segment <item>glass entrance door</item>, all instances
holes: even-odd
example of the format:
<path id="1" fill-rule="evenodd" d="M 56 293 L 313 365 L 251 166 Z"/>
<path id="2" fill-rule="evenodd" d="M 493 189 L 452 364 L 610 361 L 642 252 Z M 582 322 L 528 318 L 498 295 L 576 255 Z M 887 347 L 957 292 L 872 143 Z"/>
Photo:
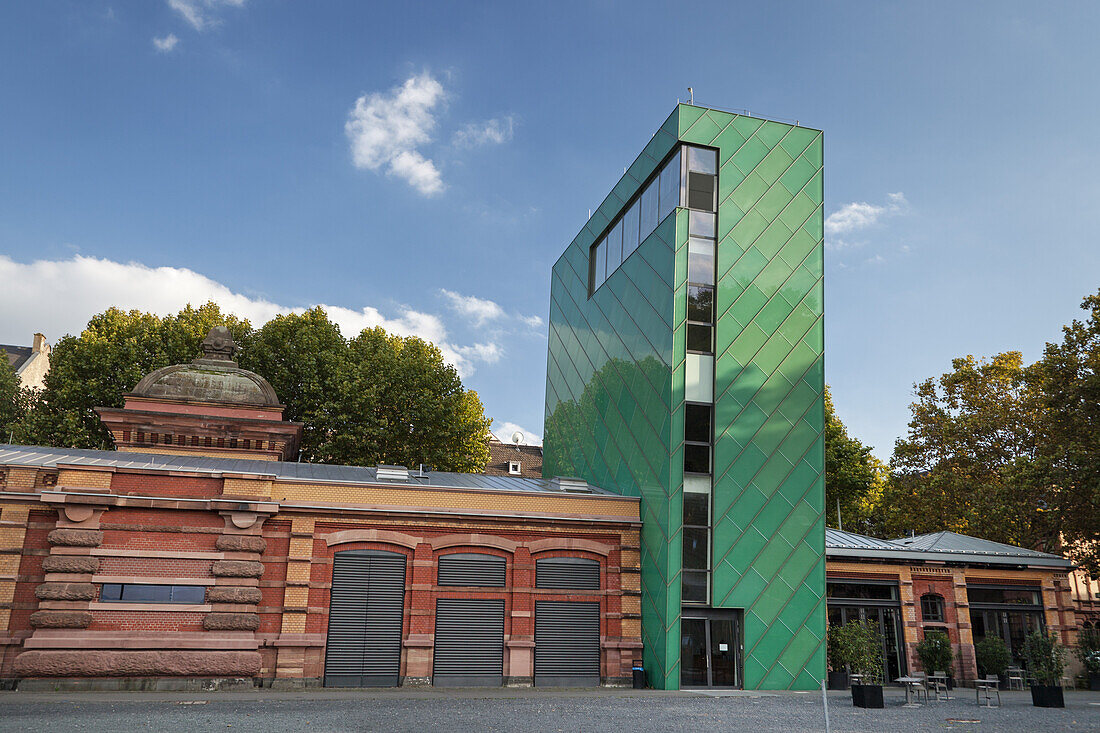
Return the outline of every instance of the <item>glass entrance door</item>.
<path id="1" fill-rule="evenodd" d="M 741 686 L 740 669 L 740 630 L 737 617 L 726 612 L 712 617 L 682 617 L 681 622 L 681 687 L 737 687 Z"/>

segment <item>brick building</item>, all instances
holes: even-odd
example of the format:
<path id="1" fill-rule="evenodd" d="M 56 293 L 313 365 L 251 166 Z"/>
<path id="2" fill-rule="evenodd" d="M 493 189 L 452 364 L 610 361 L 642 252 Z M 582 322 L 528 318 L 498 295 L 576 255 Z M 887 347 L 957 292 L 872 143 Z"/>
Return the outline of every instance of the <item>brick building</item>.
<path id="1" fill-rule="evenodd" d="M 488 475 L 503 476 L 523 476 L 533 478 L 542 478 L 543 456 L 542 446 L 513 442 L 505 443 L 491 433 L 488 443 L 490 458 L 483 472 Z"/>
<path id="2" fill-rule="evenodd" d="M 955 656 L 954 678 L 967 681 L 978 677 L 973 643 L 990 634 L 1004 639 L 1016 666 L 1026 666 L 1022 653 L 1023 637 L 1032 630 L 1043 629 L 1057 632 L 1063 644 L 1074 645 L 1077 625 L 1069 577 L 1074 565 L 1062 557 L 949 532 L 936 533 L 888 541 L 832 529 L 826 529 L 826 564 L 828 620 L 830 626 L 860 619 L 876 622 L 883 633 L 886 680 L 891 680 L 921 668 L 914 649 L 928 631 L 944 631 L 950 638 Z"/>
<path id="3" fill-rule="evenodd" d="M 215 328 L 195 363 L 158 370 L 141 381 L 121 408 L 98 411 L 119 447 L 118 452 L 17 446 L 0 446 L 0 678 L 10 682 L 29 679 L 153 678 L 160 687 L 195 680 L 250 678 L 263 685 L 530 684 L 614 684 L 626 680 L 640 652 L 639 500 L 608 493 L 578 480 L 409 471 L 399 467 L 348 467 L 293 462 L 301 426 L 282 420 L 282 408 L 266 380 L 237 367 L 229 332 Z"/>

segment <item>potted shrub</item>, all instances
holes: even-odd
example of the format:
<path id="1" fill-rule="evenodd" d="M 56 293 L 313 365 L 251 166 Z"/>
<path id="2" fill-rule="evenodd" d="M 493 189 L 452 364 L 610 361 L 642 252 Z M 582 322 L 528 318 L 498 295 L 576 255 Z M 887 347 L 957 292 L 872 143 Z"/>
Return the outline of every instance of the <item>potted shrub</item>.
<path id="1" fill-rule="evenodd" d="M 948 675 L 948 687 L 953 689 L 953 653 L 949 637 L 943 631 L 935 630 L 930 630 L 925 632 L 925 638 L 916 645 L 915 651 L 926 674 L 931 675 L 938 671 L 942 671 Z"/>
<path id="2" fill-rule="evenodd" d="M 1063 691 L 1060 684 L 1065 664 L 1065 648 L 1058 643 L 1057 634 L 1036 631 L 1026 635 L 1024 643 L 1024 654 L 1028 664 L 1028 669 L 1035 681 L 1031 687 L 1033 705 L 1040 707 L 1064 707 Z"/>
<path id="3" fill-rule="evenodd" d="M 850 632 L 846 632 L 844 626 L 832 625 L 827 628 L 827 659 L 829 668 L 828 675 L 828 689 L 843 690 L 848 688 L 848 667 L 850 656 L 848 649 L 852 636 Z"/>
<path id="4" fill-rule="evenodd" d="M 1083 664 L 1088 678 L 1088 689 L 1092 691 L 1100 691 L 1100 628 L 1081 629 L 1078 634 L 1078 645 L 1076 651 L 1077 656 Z"/>
<path id="5" fill-rule="evenodd" d="M 877 625 L 864 621 L 847 624 L 845 628 L 851 627 L 848 665 L 852 672 L 862 675 L 861 684 L 851 684 L 853 706 L 867 708 L 883 708 L 883 642 Z"/>
<path id="6" fill-rule="evenodd" d="M 998 677 L 1001 688 L 1005 689 L 1007 685 L 1007 670 L 1011 663 L 1011 657 L 1006 644 L 999 636 L 987 636 L 975 644 L 975 654 L 979 675 L 983 678 L 994 675 Z"/>

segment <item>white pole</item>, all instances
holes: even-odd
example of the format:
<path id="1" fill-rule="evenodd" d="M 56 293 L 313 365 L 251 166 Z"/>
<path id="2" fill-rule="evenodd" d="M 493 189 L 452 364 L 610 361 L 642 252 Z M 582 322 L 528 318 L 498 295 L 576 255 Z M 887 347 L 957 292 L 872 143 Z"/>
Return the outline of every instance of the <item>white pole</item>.
<path id="1" fill-rule="evenodd" d="M 830 733 L 830 726 L 826 688 L 826 681 L 823 679 L 821 683 L 823 702 L 825 725 L 825 729 L 826 733 Z"/>

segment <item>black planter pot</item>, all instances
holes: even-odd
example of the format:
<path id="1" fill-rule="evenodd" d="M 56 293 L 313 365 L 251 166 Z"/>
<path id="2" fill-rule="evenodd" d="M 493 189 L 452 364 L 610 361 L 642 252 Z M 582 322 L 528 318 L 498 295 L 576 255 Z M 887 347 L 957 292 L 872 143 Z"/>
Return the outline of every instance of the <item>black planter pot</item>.
<path id="1" fill-rule="evenodd" d="M 1063 691 L 1060 686 L 1032 685 L 1031 690 L 1033 701 L 1033 705 L 1037 707 L 1056 707 L 1065 708 Z"/>
<path id="2" fill-rule="evenodd" d="M 882 685 L 869 685 L 853 684 L 851 687 L 854 707 L 869 708 L 884 708 L 883 689 Z"/>
<path id="3" fill-rule="evenodd" d="M 842 671 L 828 671 L 828 689 L 835 690 L 843 690 L 848 688 L 848 675 L 846 671 L 840 670 Z"/>
<path id="4" fill-rule="evenodd" d="M 1088 683 L 1090 691 L 1100 691 L 1100 672 L 1088 672 Z"/>

